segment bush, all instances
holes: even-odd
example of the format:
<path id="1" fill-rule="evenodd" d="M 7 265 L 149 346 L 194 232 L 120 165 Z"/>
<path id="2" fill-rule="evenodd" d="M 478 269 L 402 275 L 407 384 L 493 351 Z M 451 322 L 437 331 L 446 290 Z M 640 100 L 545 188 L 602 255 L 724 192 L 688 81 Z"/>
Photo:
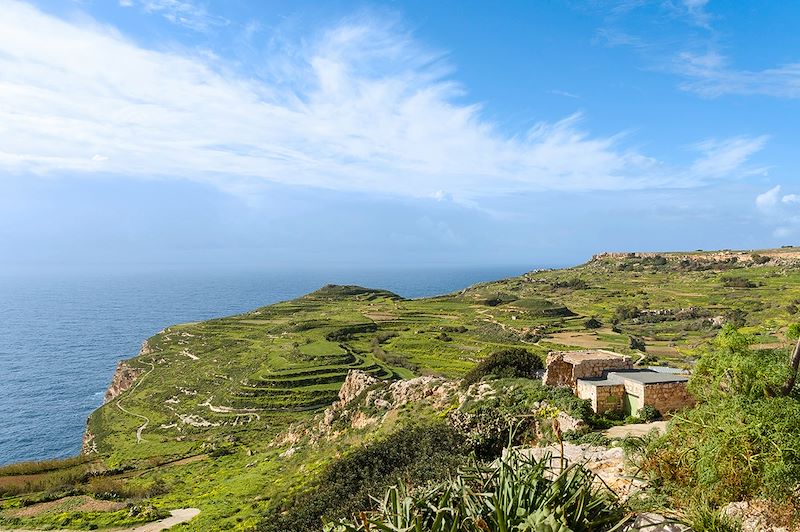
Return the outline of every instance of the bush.
<path id="1" fill-rule="evenodd" d="M 366 532 L 373 530 L 448 532 L 511 531 L 600 531 L 618 529 L 628 517 L 624 506 L 609 488 L 600 486 L 596 476 L 583 466 L 574 464 L 561 471 L 552 465 L 548 456 L 539 462 L 513 449 L 508 449 L 506 456 L 495 465 L 477 465 L 467 468 L 454 478 L 422 489 L 410 490 L 401 483 L 388 489 L 378 510 L 367 513 L 368 507 L 362 507 L 357 519 L 327 523 L 324 530 L 328 532 Z"/>
<path id="2" fill-rule="evenodd" d="M 310 489 L 304 493 L 276 501 L 268 508 L 268 514 L 258 527 L 262 531 L 285 532 L 318 531 L 321 527 L 323 515 L 326 519 L 340 519 L 372 505 L 371 495 L 378 495 L 397 481 L 418 485 L 445 478 L 466 461 L 467 450 L 455 430 L 440 421 L 432 423 L 404 428 L 382 440 L 358 449 L 330 464 Z"/>
<path id="3" fill-rule="evenodd" d="M 724 286 L 730 288 L 755 288 L 757 285 L 753 282 L 743 277 L 733 276 L 726 277 L 722 277 L 721 280 Z"/>
<path id="4" fill-rule="evenodd" d="M 527 443 L 537 437 L 537 428 L 546 429 L 550 426 L 550 418 L 537 419 L 534 414 L 545 405 L 565 412 L 577 419 L 588 421 L 592 415 L 592 410 L 587 401 L 576 397 L 569 388 L 546 386 L 539 381 L 509 379 L 493 382 L 495 393 L 478 401 L 467 401 L 460 407 L 450 412 L 447 418 L 479 457 L 489 459 L 497 457 L 502 449 L 508 444 L 513 432 L 513 444 Z"/>
<path id="5" fill-rule="evenodd" d="M 497 377 L 509 377 L 536 378 L 538 370 L 542 370 L 544 366 L 540 358 L 523 348 L 506 348 L 494 352 L 482 360 L 471 370 L 465 375 L 462 381 L 465 386 L 472 384 L 489 375 Z"/>
<path id="6" fill-rule="evenodd" d="M 746 321 L 747 313 L 740 309 L 732 309 L 725 312 L 724 316 L 725 322 L 729 324 L 735 328 L 740 328 L 746 326 Z"/>
<path id="7" fill-rule="evenodd" d="M 614 315 L 614 321 L 619 322 L 638 317 L 642 313 L 638 307 L 631 305 L 625 305 L 616 307 Z"/>
<path id="8" fill-rule="evenodd" d="M 592 317 L 587 320 L 584 323 L 585 328 L 590 329 L 597 329 L 601 327 L 602 327 L 602 323 L 595 317 Z"/>
<path id="9" fill-rule="evenodd" d="M 632 349 L 644 352 L 646 349 L 646 345 L 643 339 L 639 338 L 640 337 L 631 336 L 629 342 L 629 347 Z"/>
<path id="10" fill-rule="evenodd" d="M 770 262 L 771 258 L 770 257 L 761 255 L 757 253 L 752 253 L 751 257 L 754 263 L 759 265 L 764 264 L 768 262 Z"/>
<path id="11" fill-rule="evenodd" d="M 656 443 L 642 465 L 645 471 L 660 478 L 666 490 L 677 501 L 706 497 L 717 507 L 732 501 L 766 498 L 778 502 L 798 501 L 792 498 L 800 485 L 800 421 L 800 401 L 787 397 L 755 400 L 740 396 L 728 396 L 703 404 L 679 417 L 673 418 L 668 433 Z M 796 506 L 795 511 L 800 512 L 800 507 Z"/>
<path id="12" fill-rule="evenodd" d="M 639 411 L 637 415 L 640 420 L 644 422 L 650 422 L 658 420 L 662 417 L 661 413 L 652 405 L 644 405 Z"/>

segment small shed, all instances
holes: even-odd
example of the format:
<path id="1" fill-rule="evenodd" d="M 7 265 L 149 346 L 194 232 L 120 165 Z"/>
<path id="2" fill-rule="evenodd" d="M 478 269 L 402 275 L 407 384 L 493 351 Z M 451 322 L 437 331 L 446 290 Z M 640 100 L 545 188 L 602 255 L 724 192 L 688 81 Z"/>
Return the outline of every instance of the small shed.
<path id="1" fill-rule="evenodd" d="M 627 414 L 636 415 L 643 406 L 650 405 L 662 413 L 672 412 L 693 405 L 695 401 L 687 389 L 688 376 L 681 374 L 660 372 L 649 369 L 608 370 L 602 376 L 577 379 L 576 393 L 580 398 L 589 400 L 594 411 L 600 413 L 608 411 L 621 411 Z"/>

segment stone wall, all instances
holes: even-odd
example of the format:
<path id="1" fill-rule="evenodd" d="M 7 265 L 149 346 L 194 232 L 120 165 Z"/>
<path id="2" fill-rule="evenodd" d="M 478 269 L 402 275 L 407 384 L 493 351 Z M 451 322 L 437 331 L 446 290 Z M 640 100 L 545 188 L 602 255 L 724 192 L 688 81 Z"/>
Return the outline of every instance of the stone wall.
<path id="1" fill-rule="evenodd" d="M 593 406 L 596 412 L 601 413 L 611 411 L 621 411 L 623 408 L 623 397 L 625 393 L 624 385 L 618 385 L 604 386 L 598 388 L 596 402 Z"/>
<path id="2" fill-rule="evenodd" d="M 672 382 L 668 383 L 649 384 L 645 387 L 644 394 L 644 404 L 654 406 L 660 413 L 667 413 L 695 405 L 695 400 L 688 390 L 685 382 Z"/>
<path id="3" fill-rule="evenodd" d="M 573 375 L 573 366 L 563 360 L 563 354 L 554 355 L 550 353 L 547 360 L 547 368 L 543 377 L 543 384 L 550 386 L 566 386 L 575 387 L 575 381 Z"/>
<path id="4" fill-rule="evenodd" d="M 547 369 L 543 378 L 544 385 L 553 386 L 570 386 L 573 390 L 577 390 L 577 379 L 602 377 L 607 370 L 631 369 L 633 365 L 630 357 L 599 354 L 595 356 L 576 360 L 576 354 L 583 353 L 557 352 L 550 352 L 547 359 Z"/>
<path id="5" fill-rule="evenodd" d="M 591 359 L 584 360 L 578 363 L 573 366 L 573 387 L 575 380 L 585 378 L 602 377 L 605 371 L 623 369 L 630 369 L 633 367 L 631 359 L 627 357 L 613 357 L 615 358 Z"/>
<path id="6" fill-rule="evenodd" d="M 595 412 L 599 413 L 622 410 L 623 406 L 623 396 L 625 392 L 625 387 L 621 384 L 597 386 L 583 382 L 578 382 L 576 392 L 577 396 L 582 399 L 589 400 L 592 408 Z"/>

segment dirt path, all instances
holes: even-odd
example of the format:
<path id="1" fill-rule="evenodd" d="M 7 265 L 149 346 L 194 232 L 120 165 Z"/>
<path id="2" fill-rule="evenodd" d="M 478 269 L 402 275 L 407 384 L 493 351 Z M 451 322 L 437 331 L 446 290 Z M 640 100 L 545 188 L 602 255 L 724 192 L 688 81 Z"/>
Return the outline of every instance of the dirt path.
<path id="1" fill-rule="evenodd" d="M 123 407 L 121 397 L 117 401 L 116 406 L 123 412 L 127 414 L 138 418 L 144 420 L 143 424 L 139 426 L 136 432 L 137 444 L 143 442 L 142 434 L 143 430 L 149 425 L 150 419 L 146 416 L 134 413 Z M 150 363 L 151 369 L 139 378 L 137 379 L 133 386 L 127 393 L 131 393 L 144 381 L 147 376 L 155 370 L 155 363 Z"/>
<path id="2" fill-rule="evenodd" d="M 170 511 L 171 516 L 168 518 L 138 526 L 133 528 L 119 529 L 107 529 L 107 532 L 159 532 L 165 530 L 182 523 L 188 522 L 200 513 L 200 510 L 196 508 L 182 508 Z M 21 529 L 12 529 L 7 532 L 39 532 L 35 530 Z M 73 532 L 75 531 L 57 530 L 55 532 Z"/>
<path id="3" fill-rule="evenodd" d="M 666 433 L 667 421 L 656 421 L 656 422 L 637 424 L 631 424 L 612 427 L 602 433 L 607 437 L 613 439 L 635 436 L 641 437 L 647 434 L 654 429 L 656 429 L 663 434 Z"/>
<path id="4" fill-rule="evenodd" d="M 190 521 L 192 519 L 200 513 L 200 510 L 196 508 L 183 508 L 170 511 L 171 515 L 172 516 L 163 520 L 150 523 L 131 529 L 126 530 L 121 532 L 157 532 L 168 529 L 175 525 Z"/>

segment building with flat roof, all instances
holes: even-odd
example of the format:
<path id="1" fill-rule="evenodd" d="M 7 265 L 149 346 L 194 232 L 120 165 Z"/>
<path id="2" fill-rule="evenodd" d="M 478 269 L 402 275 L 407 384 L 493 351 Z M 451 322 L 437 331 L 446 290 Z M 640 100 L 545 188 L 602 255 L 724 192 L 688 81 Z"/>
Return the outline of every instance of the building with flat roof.
<path id="1" fill-rule="evenodd" d="M 600 413 L 611 411 L 620 411 L 635 416 L 643 406 L 650 405 L 663 414 L 694 405 L 694 399 L 687 390 L 688 375 L 642 368 L 634 368 L 630 357 L 606 350 L 583 350 L 581 351 L 555 351 L 548 354 L 546 371 L 542 381 L 548 386 L 570 386 L 579 398 L 589 400 L 594 411 Z"/>
<path id="2" fill-rule="evenodd" d="M 648 405 L 663 413 L 673 412 L 693 405 L 695 401 L 687 389 L 688 376 L 679 374 L 660 372 L 649 369 L 632 369 L 628 370 L 609 370 L 601 377 L 578 379 L 575 392 L 580 398 L 589 400 L 594 411 L 600 413 L 611 411 L 621 411 L 626 414 L 637 415 L 643 406 Z"/>

